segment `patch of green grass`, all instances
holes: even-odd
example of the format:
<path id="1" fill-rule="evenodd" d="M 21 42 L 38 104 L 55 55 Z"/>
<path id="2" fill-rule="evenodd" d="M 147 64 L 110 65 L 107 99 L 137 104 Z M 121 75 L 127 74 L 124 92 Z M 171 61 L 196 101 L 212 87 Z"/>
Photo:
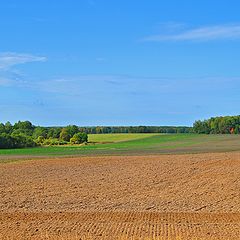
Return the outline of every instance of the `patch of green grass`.
<path id="1" fill-rule="evenodd" d="M 88 137 L 89 142 L 101 143 L 105 143 L 118 142 L 134 140 L 141 139 L 158 135 L 160 135 L 161 134 L 147 133 L 133 133 L 127 134 L 129 133 L 124 134 L 124 133 L 122 134 L 89 134 Z"/>
<path id="2" fill-rule="evenodd" d="M 141 134 L 138 136 L 125 136 L 117 136 L 112 136 L 115 142 L 102 144 L 102 143 L 91 144 L 80 146 L 56 146 L 32 148 L 20 149 L 14 149 L 0 150 L 0 162 L 7 159 L 10 161 L 14 159 L 33 158 L 39 156 L 51 157 L 58 156 L 73 156 L 77 155 L 84 156 L 109 155 L 140 155 L 163 154 L 191 153 L 212 152 L 235 151 L 240 150 L 240 135 L 208 135 L 186 134 L 163 134 L 165 135 L 158 134 L 148 135 Z M 101 142 L 107 136 L 96 136 L 93 137 Z"/>

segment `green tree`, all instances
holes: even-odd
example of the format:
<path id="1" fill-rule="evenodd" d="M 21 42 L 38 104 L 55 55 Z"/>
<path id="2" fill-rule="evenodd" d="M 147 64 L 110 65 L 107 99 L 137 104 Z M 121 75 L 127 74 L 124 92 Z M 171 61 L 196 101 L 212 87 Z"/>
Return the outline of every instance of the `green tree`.
<path id="1" fill-rule="evenodd" d="M 73 135 L 79 132 L 79 128 L 75 125 L 68 125 L 66 128 L 67 132 L 69 133 L 71 137 L 75 136 Z"/>
<path id="2" fill-rule="evenodd" d="M 47 138 L 60 138 L 60 134 L 62 129 L 59 127 L 52 127 L 48 129 Z"/>
<path id="3" fill-rule="evenodd" d="M 32 136 L 34 128 L 34 127 L 30 121 L 18 121 L 18 122 L 14 124 L 13 128 L 16 133 L 24 133 L 25 135 Z"/>
<path id="4" fill-rule="evenodd" d="M 44 138 L 47 138 L 48 132 L 47 128 L 41 127 L 36 127 L 33 132 L 32 136 L 35 140 L 36 139 L 41 136 Z"/>
<path id="5" fill-rule="evenodd" d="M 67 128 L 64 128 L 61 130 L 60 137 L 61 140 L 69 142 L 71 137 L 71 136 Z"/>
<path id="6" fill-rule="evenodd" d="M 12 124 L 8 121 L 8 122 L 5 123 L 5 133 L 11 134 L 10 133 L 12 132 L 13 128 Z"/>
<path id="7" fill-rule="evenodd" d="M 0 133 L 0 149 L 6 149 L 13 148 L 15 147 L 14 140 L 10 135 L 6 133 L 2 133 L 1 135 Z"/>
<path id="8" fill-rule="evenodd" d="M 36 139 L 36 143 L 41 145 L 42 144 L 44 143 L 45 138 L 42 136 L 38 136 L 37 141 Z"/>
<path id="9" fill-rule="evenodd" d="M 84 132 L 79 133 L 74 134 L 74 136 L 70 139 L 70 143 L 73 144 L 80 144 L 88 141 L 88 135 Z"/>
<path id="10" fill-rule="evenodd" d="M 5 133 L 5 125 L 2 123 L 0 123 L 0 134 Z"/>

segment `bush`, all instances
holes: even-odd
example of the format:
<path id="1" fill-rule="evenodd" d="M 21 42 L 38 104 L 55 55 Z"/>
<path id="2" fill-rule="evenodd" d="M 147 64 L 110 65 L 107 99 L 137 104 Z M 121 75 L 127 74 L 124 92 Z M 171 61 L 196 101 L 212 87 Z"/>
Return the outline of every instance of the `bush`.
<path id="1" fill-rule="evenodd" d="M 88 141 L 88 137 L 86 133 L 82 132 L 83 133 L 78 133 L 74 134 L 74 136 L 70 139 L 70 143 L 73 144 L 80 144 Z"/>
<path id="2" fill-rule="evenodd" d="M 59 145 L 64 145 L 68 144 L 68 142 L 63 140 L 59 140 L 55 138 L 48 138 L 50 139 L 45 139 L 43 143 L 41 144 L 44 145 L 50 146 Z"/>
<path id="3" fill-rule="evenodd" d="M 64 145 L 68 144 L 68 142 L 63 140 L 59 140 L 58 143 L 58 145 Z"/>
<path id="4" fill-rule="evenodd" d="M 14 148 L 14 140 L 10 135 L 6 133 L 2 133 L 1 135 L 0 133 L 0 147 L 1 149 L 5 149 Z"/>
<path id="5" fill-rule="evenodd" d="M 11 136 L 13 139 L 14 143 L 14 147 L 16 148 L 33 147 L 37 146 L 37 145 L 30 136 L 29 136 L 22 134 L 12 134 Z"/>
<path id="6" fill-rule="evenodd" d="M 32 138 L 23 134 L 12 134 L 12 135 L 5 133 L 1 134 L 0 135 L 0 148 L 4 149 L 19 148 L 30 147 L 34 147 L 38 145 L 32 140 Z"/>
<path id="7" fill-rule="evenodd" d="M 67 128 L 63 128 L 60 134 L 60 138 L 61 140 L 69 142 L 71 137 L 71 136 Z"/>
<path id="8" fill-rule="evenodd" d="M 35 142 L 40 145 L 44 143 L 45 138 L 43 136 L 39 136 Z"/>

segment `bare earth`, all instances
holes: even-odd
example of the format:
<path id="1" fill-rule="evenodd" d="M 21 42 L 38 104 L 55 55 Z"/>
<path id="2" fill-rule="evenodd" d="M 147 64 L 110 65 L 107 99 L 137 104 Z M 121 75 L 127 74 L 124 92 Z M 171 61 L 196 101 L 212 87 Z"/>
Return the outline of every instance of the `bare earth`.
<path id="1" fill-rule="evenodd" d="M 139 156 L 89 157 L 30 160 L 16 163 L 0 164 L 0 239 L 225 239 L 240 239 L 240 153 L 214 153 L 179 155 Z"/>

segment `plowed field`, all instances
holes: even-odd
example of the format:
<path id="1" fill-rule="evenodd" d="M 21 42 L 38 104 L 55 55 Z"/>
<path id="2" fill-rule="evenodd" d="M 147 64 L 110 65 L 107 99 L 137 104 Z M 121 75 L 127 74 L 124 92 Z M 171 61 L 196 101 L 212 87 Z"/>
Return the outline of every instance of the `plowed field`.
<path id="1" fill-rule="evenodd" d="M 0 165 L 0 238 L 5 239 L 240 239 L 240 153 L 217 153 L 174 155 L 148 156 L 81 157 L 75 158 L 38 159 Z"/>

